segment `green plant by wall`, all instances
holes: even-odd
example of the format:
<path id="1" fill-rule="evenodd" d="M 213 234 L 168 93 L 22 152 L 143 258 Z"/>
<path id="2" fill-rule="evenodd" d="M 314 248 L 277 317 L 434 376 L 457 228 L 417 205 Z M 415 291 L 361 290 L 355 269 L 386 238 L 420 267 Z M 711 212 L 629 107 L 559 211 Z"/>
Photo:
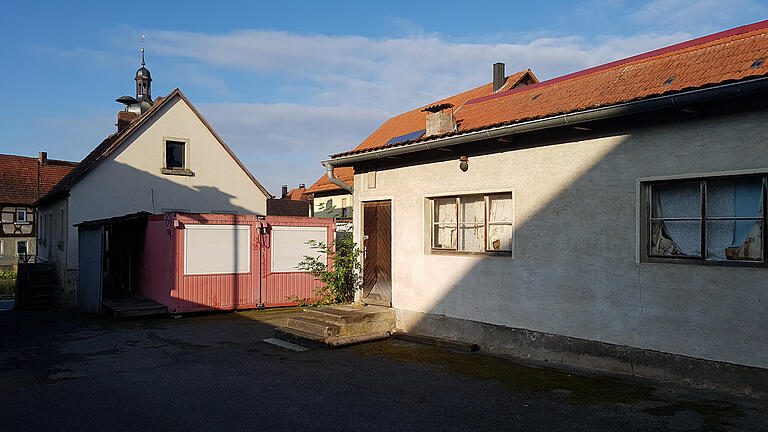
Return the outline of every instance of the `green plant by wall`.
<path id="1" fill-rule="evenodd" d="M 0 272 L 0 299 L 10 299 L 14 298 L 15 286 L 16 272 L 12 270 L 4 270 Z"/>
<path id="2" fill-rule="evenodd" d="M 315 306 L 351 302 L 354 298 L 354 294 L 361 284 L 361 266 L 359 257 L 361 252 L 354 241 L 351 234 L 346 234 L 327 246 L 324 242 L 311 240 L 307 242 L 318 255 L 313 256 L 305 255 L 303 260 L 297 265 L 297 269 L 307 271 L 323 284 L 315 290 L 315 299 L 300 299 L 294 298 L 289 300 L 299 301 L 304 305 L 310 305 Z M 327 266 L 329 260 L 331 264 Z"/>
<path id="3" fill-rule="evenodd" d="M 1 270 L 0 273 L 0 280 L 15 280 L 17 276 L 17 275 L 16 271 L 12 270 Z"/>

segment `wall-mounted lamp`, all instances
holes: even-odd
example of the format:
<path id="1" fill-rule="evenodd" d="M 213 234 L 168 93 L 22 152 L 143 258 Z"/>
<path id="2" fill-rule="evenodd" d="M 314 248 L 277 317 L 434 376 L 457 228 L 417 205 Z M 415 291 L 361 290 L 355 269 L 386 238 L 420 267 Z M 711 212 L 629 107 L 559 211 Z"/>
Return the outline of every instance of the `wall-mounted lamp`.
<path id="1" fill-rule="evenodd" d="M 460 162 L 459 167 L 461 170 L 461 171 L 466 172 L 468 169 L 468 157 L 466 156 L 461 156 L 460 158 Z"/>

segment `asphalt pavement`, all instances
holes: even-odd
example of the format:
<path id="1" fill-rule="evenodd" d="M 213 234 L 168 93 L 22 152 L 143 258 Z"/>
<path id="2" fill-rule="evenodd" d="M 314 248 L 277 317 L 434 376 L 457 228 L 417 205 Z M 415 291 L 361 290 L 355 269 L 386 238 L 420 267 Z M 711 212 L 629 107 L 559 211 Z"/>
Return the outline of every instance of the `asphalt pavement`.
<path id="1" fill-rule="evenodd" d="M 527 366 L 514 360 L 475 353 L 457 353 L 438 348 L 391 340 L 336 349 L 296 352 L 261 342 L 298 309 L 283 309 L 119 322 L 60 311 L 0 312 L 0 431 L 108 430 L 112 431 L 195 430 L 444 431 L 555 431 L 768 430 L 768 404 L 764 401 L 615 376 L 584 374 Z"/>

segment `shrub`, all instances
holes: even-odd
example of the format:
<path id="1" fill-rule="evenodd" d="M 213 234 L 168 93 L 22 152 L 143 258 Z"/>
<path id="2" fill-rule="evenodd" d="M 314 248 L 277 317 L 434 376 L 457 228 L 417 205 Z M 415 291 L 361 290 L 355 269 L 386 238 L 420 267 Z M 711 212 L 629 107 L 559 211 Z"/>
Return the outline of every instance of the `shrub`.
<path id="1" fill-rule="evenodd" d="M 295 297 L 289 300 L 299 301 L 304 305 L 322 305 L 335 304 L 352 301 L 356 290 L 361 283 L 361 267 L 359 257 L 361 252 L 354 241 L 351 234 L 346 234 L 328 246 L 323 242 L 311 240 L 307 242 L 318 254 L 318 256 L 311 256 L 305 255 L 303 260 L 296 266 L 300 270 L 307 271 L 323 284 L 315 290 L 315 299 L 299 299 Z M 326 265 L 330 259 L 331 265 Z"/>
<path id="2" fill-rule="evenodd" d="M 16 271 L 12 270 L 0 270 L 0 280 L 15 280 L 17 276 L 17 275 Z"/>

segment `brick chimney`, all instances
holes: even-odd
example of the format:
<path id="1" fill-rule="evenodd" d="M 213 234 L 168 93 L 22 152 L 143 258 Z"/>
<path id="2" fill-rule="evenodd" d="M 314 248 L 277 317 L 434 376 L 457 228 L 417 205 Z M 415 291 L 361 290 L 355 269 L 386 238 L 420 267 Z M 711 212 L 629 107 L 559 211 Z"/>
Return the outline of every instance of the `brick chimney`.
<path id="1" fill-rule="evenodd" d="M 285 198 L 287 196 L 288 190 L 288 186 L 286 185 L 282 185 L 282 193 L 281 198 Z"/>
<path id="2" fill-rule="evenodd" d="M 46 166 L 47 164 L 47 152 L 39 152 L 39 159 L 38 159 L 40 167 L 41 166 Z"/>
<path id="3" fill-rule="evenodd" d="M 131 123 L 137 116 L 136 112 L 128 111 L 119 111 L 117 118 L 117 127 L 118 133 L 123 132 Z"/>
<path id="4" fill-rule="evenodd" d="M 448 103 L 428 107 L 422 110 L 423 111 L 428 112 L 426 119 L 426 136 L 438 135 L 455 131 L 456 127 L 455 119 L 452 111 L 453 105 Z"/>

